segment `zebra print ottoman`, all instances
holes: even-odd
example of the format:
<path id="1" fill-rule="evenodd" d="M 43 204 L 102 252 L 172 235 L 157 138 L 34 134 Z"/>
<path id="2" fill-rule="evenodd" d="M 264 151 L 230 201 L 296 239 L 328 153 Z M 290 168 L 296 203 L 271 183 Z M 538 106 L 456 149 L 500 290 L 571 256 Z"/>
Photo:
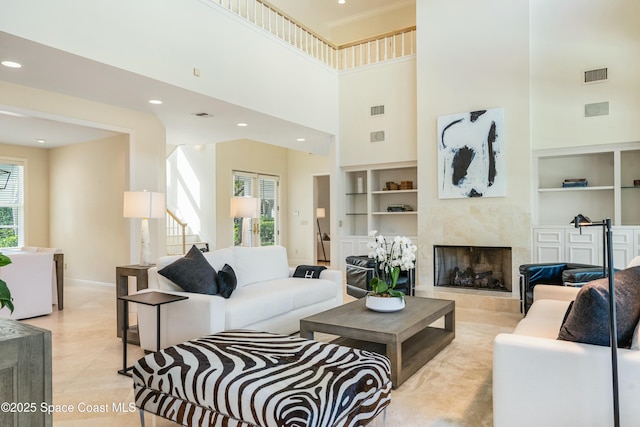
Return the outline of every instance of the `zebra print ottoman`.
<path id="1" fill-rule="evenodd" d="M 132 371 L 136 406 L 142 410 L 150 412 L 185 426 L 264 427 L 296 427 L 365 426 L 390 404 L 390 362 L 384 355 L 332 344 L 256 331 L 237 330 L 218 333 L 167 348 L 138 360 Z"/>

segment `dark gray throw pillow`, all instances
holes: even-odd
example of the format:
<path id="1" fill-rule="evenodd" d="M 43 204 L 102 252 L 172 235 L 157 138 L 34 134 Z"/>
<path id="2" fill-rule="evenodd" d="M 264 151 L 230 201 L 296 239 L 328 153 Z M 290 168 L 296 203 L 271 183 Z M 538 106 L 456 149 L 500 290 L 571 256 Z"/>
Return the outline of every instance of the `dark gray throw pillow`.
<path id="1" fill-rule="evenodd" d="M 609 300 L 608 277 L 589 282 L 581 288 L 559 331 L 558 339 L 604 346 L 608 346 L 610 342 L 609 325 Z M 618 339 L 618 347 L 629 348 L 635 327 L 640 317 L 640 267 L 633 267 L 614 273 L 616 316 Z"/>
<path id="2" fill-rule="evenodd" d="M 296 269 L 292 277 L 301 278 L 313 278 L 318 279 L 322 271 L 326 269 L 326 266 L 304 265 L 299 265 Z"/>
<path id="3" fill-rule="evenodd" d="M 209 263 L 199 249 L 194 245 L 184 257 L 177 260 L 158 271 L 159 274 L 167 278 L 175 283 L 187 292 L 214 295 L 218 294 L 217 275 L 215 270 Z"/>
<path id="4" fill-rule="evenodd" d="M 218 283 L 219 294 L 225 298 L 229 298 L 234 290 L 236 289 L 237 283 L 237 278 L 233 269 L 230 265 L 226 264 L 218 271 L 217 279 Z"/>

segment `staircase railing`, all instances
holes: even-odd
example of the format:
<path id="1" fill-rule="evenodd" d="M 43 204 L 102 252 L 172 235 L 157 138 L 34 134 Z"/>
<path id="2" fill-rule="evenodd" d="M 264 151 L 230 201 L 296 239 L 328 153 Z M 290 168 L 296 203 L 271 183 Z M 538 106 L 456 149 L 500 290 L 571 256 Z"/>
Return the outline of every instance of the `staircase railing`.
<path id="1" fill-rule="evenodd" d="M 334 69 L 343 70 L 416 54 L 416 26 L 370 38 L 353 43 L 342 45 L 335 45 L 309 29 L 298 23 L 294 19 L 278 9 L 261 0 L 202 0 L 217 5 L 245 19 Z"/>
<path id="2" fill-rule="evenodd" d="M 182 254 L 186 253 L 186 231 L 187 223 L 182 222 L 174 213 L 167 209 L 166 213 L 167 213 L 166 223 L 167 225 L 167 239 L 173 243 L 176 238 L 181 242 L 182 250 Z"/>

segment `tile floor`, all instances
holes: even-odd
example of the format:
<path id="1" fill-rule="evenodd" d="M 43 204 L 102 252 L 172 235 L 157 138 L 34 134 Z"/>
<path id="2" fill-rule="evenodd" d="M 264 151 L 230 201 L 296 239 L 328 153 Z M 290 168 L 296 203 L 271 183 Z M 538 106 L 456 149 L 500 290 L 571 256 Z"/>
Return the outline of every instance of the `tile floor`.
<path id="1" fill-rule="evenodd" d="M 52 331 L 53 404 L 57 406 L 53 416 L 53 422 L 55 427 L 80 426 L 140 426 L 139 412 L 132 407 L 133 397 L 131 378 L 117 374 L 122 365 L 122 341 L 116 336 L 115 287 L 89 284 L 80 284 L 67 281 L 65 291 L 65 309 L 61 311 L 54 310 L 51 315 L 25 320 L 25 322 Z M 387 418 L 387 427 L 401 427 L 438 425 L 439 409 L 433 408 L 421 418 L 424 422 L 403 420 L 408 413 L 417 414 L 416 408 L 424 406 L 414 399 L 402 398 L 403 389 L 414 397 L 416 387 L 420 388 L 421 378 L 428 374 L 428 368 L 431 363 L 438 364 L 435 359 L 412 378 L 392 394 L 392 402 Z M 487 348 L 497 332 L 512 330 L 520 315 L 474 310 L 458 309 L 456 313 L 457 331 L 457 341 L 464 342 L 464 333 L 461 327 L 467 322 L 477 322 L 491 329 L 483 339 Z M 171 422 L 146 413 L 145 420 L 147 426 L 176 426 Z M 129 345 L 129 359 L 131 363 L 144 354 L 138 347 Z M 455 419 L 457 415 L 446 408 L 445 413 L 447 419 Z M 428 421 L 432 414 L 436 423 Z M 401 397 L 394 401 L 394 393 Z M 468 425 L 464 423 L 447 425 Z"/>

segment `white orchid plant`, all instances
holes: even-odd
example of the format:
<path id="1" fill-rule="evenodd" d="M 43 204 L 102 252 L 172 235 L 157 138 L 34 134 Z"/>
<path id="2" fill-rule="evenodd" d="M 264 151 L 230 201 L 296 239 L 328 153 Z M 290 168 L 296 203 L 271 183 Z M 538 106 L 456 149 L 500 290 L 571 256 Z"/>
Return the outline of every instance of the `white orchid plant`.
<path id="1" fill-rule="evenodd" d="M 401 291 L 395 289 L 401 271 L 407 271 L 415 268 L 415 264 L 417 247 L 413 244 L 409 238 L 402 236 L 396 236 L 391 242 L 387 242 L 384 236 L 378 234 L 377 230 L 369 231 L 369 236 L 375 240 L 367 245 L 370 250 L 368 257 L 376 260 L 375 276 L 371 279 L 370 284 L 372 295 L 396 297 L 404 298 L 405 294 Z"/>

